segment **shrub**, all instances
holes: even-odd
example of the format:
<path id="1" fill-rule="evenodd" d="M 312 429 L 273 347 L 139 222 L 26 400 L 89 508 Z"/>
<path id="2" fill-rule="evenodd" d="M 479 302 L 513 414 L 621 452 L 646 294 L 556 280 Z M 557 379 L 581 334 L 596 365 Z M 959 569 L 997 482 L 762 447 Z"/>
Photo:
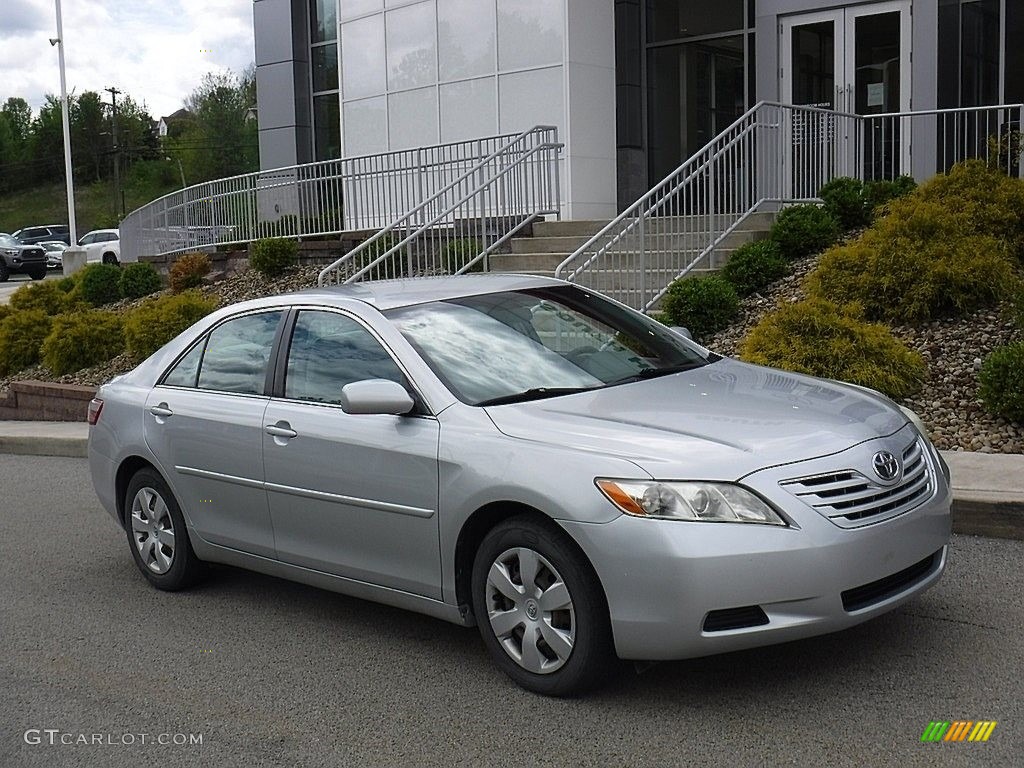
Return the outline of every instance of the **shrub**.
<path id="1" fill-rule="evenodd" d="M 1024 423 L 1024 340 L 995 349 L 985 360 L 979 374 L 979 395 L 986 408 L 991 412 L 1012 421 Z"/>
<path id="2" fill-rule="evenodd" d="M 55 281 L 55 285 L 64 293 L 71 293 L 77 285 L 77 281 L 74 276 L 67 276 Z"/>
<path id="3" fill-rule="evenodd" d="M 131 312 L 124 323 L 124 334 L 127 351 L 135 358 L 140 360 L 150 355 L 200 319 L 214 310 L 217 304 L 214 300 L 205 298 L 194 292 L 185 292 L 180 294 L 165 296 L 148 301 Z"/>
<path id="4" fill-rule="evenodd" d="M 121 271 L 119 286 L 123 298 L 136 299 L 141 298 L 160 290 L 162 286 L 162 280 L 153 266 L 147 262 L 139 262 L 125 265 Z"/>
<path id="5" fill-rule="evenodd" d="M 446 244 L 441 252 L 443 268 L 449 273 L 454 274 L 474 258 L 479 255 L 483 248 L 480 240 L 476 238 L 461 238 L 450 241 Z M 483 261 L 481 260 L 471 267 L 467 272 L 483 272 Z"/>
<path id="6" fill-rule="evenodd" d="M 76 276 L 77 284 L 76 288 L 72 293 L 94 307 L 102 306 L 117 301 L 121 298 L 119 284 L 120 270 L 118 266 L 110 264 L 88 264 L 81 271 L 80 276 Z"/>
<path id="7" fill-rule="evenodd" d="M 842 307 L 821 299 L 809 299 L 783 306 L 763 318 L 742 343 L 740 357 L 749 362 L 825 378 L 841 380 L 875 389 L 895 398 L 905 397 L 919 390 L 928 370 L 920 356 L 900 343 L 884 325 L 865 322 L 855 304 Z"/>
<path id="8" fill-rule="evenodd" d="M 732 285 L 739 296 L 744 297 L 760 291 L 789 272 L 789 265 L 781 253 L 778 244 L 771 240 L 764 240 L 745 244 L 735 251 L 722 271 L 722 276 Z"/>
<path id="9" fill-rule="evenodd" d="M 11 295 L 10 306 L 14 311 L 40 309 L 48 315 L 55 315 L 64 311 L 67 300 L 67 295 L 58 285 L 57 281 L 46 281 L 38 283 L 25 285 L 19 288 Z"/>
<path id="10" fill-rule="evenodd" d="M 40 308 L 31 310 L 13 311 L 0 322 L 0 376 L 19 371 L 38 362 L 40 358 L 40 349 L 43 341 L 49 333 L 52 319 Z"/>
<path id="11" fill-rule="evenodd" d="M 851 230 L 868 224 L 870 219 L 870 212 L 866 204 L 864 196 L 864 185 L 860 180 L 847 177 L 838 177 L 826 183 L 819 192 L 819 196 L 824 202 L 823 208 L 837 221 L 844 230 Z"/>
<path id="12" fill-rule="evenodd" d="M 42 343 L 41 350 L 42 361 L 54 374 L 61 375 L 103 363 L 124 352 L 124 338 L 122 320 L 116 313 L 92 310 L 73 314 L 60 315 L 54 319 L 50 332 Z"/>
<path id="13" fill-rule="evenodd" d="M 948 315 L 956 315 L 994 304 L 1008 296 L 1017 283 L 1014 266 L 1003 243 L 989 236 L 963 235 L 964 225 L 957 213 L 940 204 L 909 198 L 891 204 L 889 214 L 855 241 L 838 246 L 827 252 L 806 282 L 809 294 L 841 304 L 852 302 L 860 304 L 869 318 L 913 323 Z"/>
<path id="14" fill-rule="evenodd" d="M 908 175 L 902 175 L 893 180 L 880 180 L 868 182 L 864 185 L 863 194 L 867 211 L 871 215 L 879 215 L 881 209 L 890 202 L 908 195 L 916 189 L 917 185 L 913 177 Z"/>
<path id="15" fill-rule="evenodd" d="M 198 252 L 184 254 L 177 258 L 169 268 L 169 282 L 172 292 L 177 293 L 200 286 L 203 278 L 211 269 L 209 258 L 205 253 Z"/>
<path id="16" fill-rule="evenodd" d="M 777 243 L 783 256 L 789 259 L 798 259 L 821 251 L 835 243 L 840 233 L 839 224 L 833 216 L 818 206 L 809 204 L 789 206 L 780 212 L 770 231 L 770 238 Z"/>
<path id="17" fill-rule="evenodd" d="M 665 296 L 662 309 L 672 325 L 686 327 L 696 339 L 700 340 L 727 326 L 738 315 L 739 303 L 736 292 L 732 285 L 719 275 L 706 275 L 677 280 L 669 288 Z"/>
<path id="18" fill-rule="evenodd" d="M 0 304 L 0 322 L 2 322 L 5 318 L 11 314 L 12 310 L 9 304 Z"/>
<path id="19" fill-rule="evenodd" d="M 265 238 L 255 241 L 250 247 L 249 263 L 252 268 L 261 273 L 270 277 L 279 275 L 297 263 L 297 242 L 287 238 Z"/>

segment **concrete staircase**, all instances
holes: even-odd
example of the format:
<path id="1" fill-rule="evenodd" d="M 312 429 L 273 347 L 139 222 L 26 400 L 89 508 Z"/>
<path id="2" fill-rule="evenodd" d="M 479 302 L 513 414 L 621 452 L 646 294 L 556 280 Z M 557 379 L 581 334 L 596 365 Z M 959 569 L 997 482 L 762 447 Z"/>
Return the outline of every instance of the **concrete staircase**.
<path id="1" fill-rule="evenodd" d="M 552 276 L 559 264 L 608 223 L 604 221 L 573 220 L 542 222 L 533 225 L 532 236 L 518 237 L 510 241 L 511 252 L 491 255 L 490 271 Z M 645 257 L 650 278 L 669 284 L 676 276 L 676 271 L 667 265 L 679 263 L 676 255 L 682 252 L 696 256 L 707 247 L 710 237 L 693 217 L 667 217 L 647 222 Z M 771 212 L 758 212 L 751 215 L 716 248 L 707 262 L 692 270 L 691 275 L 712 272 L 722 268 L 736 249 L 747 242 L 764 239 L 776 215 Z M 632 255 L 612 269 L 607 270 L 609 285 L 621 277 L 621 271 L 639 267 L 626 261 Z"/>

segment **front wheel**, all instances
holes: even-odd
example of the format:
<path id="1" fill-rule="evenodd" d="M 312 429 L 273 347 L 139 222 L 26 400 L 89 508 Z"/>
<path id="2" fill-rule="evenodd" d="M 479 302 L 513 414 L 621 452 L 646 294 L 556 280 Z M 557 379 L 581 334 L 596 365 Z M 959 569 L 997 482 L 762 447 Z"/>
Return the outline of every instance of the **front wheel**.
<path id="1" fill-rule="evenodd" d="M 32 280 L 41 280 L 45 278 L 47 273 L 45 265 L 44 267 L 32 270 L 28 272 L 29 275 Z"/>
<path id="2" fill-rule="evenodd" d="M 102 263 L 105 264 L 115 265 L 115 266 L 119 265 L 119 261 L 115 254 L 109 252 L 102 255 Z"/>
<path id="3" fill-rule="evenodd" d="M 503 521 L 486 535 L 476 555 L 472 577 L 473 610 L 485 645 L 496 664 L 520 686 L 544 695 L 565 696 L 585 692 L 617 672 L 620 664 L 615 656 L 606 602 L 595 573 L 567 535 L 551 522 L 527 515 Z"/>
<path id="4" fill-rule="evenodd" d="M 7 282 L 9 278 L 10 274 L 9 269 L 2 259 L 0 259 L 0 283 Z"/>
<path id="5" fill-rule="evenodd" d="M 126 530 L 133 557 L 139 569 L 154 586 L 161 590 L 174 591 L 193 585 L 205 575 L 206 567 L 193 552 L 180 508 L 170 489 L 160 475 L 152 469 L 142 469 L 134 475 L 128 487 L 125 498 Z"/>

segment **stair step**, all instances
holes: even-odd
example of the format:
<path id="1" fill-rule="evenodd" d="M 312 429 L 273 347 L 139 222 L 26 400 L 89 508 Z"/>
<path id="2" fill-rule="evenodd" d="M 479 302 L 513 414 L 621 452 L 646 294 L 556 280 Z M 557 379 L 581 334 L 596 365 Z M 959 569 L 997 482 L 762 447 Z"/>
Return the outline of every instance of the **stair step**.
<path id="1" fill-rule="evenodd" d="M 588 238 L 598 232 L 608 224 L 608 220 L 568 220 L 564 221 L 550 221 L 533 223 L 533 233 L 535 237 L 583 237 Z"/>

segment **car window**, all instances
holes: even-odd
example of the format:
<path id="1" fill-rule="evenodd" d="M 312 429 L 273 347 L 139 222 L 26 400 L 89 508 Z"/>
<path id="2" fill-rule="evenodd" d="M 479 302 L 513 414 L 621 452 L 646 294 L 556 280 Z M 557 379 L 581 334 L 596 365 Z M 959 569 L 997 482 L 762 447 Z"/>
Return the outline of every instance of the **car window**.
<path id="1" fill-rule="evenodd" d="M 118 235 L 111 233 L 104 233 L 102 236 L 102 242 L 112 242 L 118 240 Z"/>
<path id="2" fill-rule="evenodd" d="M 205 345 L 204 341 L 197 344 L 166 374 L 162 383 L 169 386 L 190 387 L 195 387 L 200 363 Z"/>
<path id="3" fill-rule="evenodd" d="M 341 389 L 349 383 L 370 379 L 387 379 L 405 385 L 405 379 L 397 364 L 372 334 L 352 318 L 332 312 L 309 310 L 298 314 L 290 345 L 285 380 L 285 394 L 287 398 L 325 403 L 340 403 Z"/>
<path id="4" fill-rule="evenodd" d="M 85 235 L 80 239 L 79 244 L 82 245 L 86 245 L 91 244 L 96 241 L 96 236 L 93 232 Z"/>
<path id="5" fill-rule="evenodd" d="M 281 310 L 242 316 L 228 321 L 214 329 L 210 334 L 200 368 L 198 388 L 245 394 L 263 394 L 265 387 L 265 379 L 276 330 L 282 314 Z"/>

